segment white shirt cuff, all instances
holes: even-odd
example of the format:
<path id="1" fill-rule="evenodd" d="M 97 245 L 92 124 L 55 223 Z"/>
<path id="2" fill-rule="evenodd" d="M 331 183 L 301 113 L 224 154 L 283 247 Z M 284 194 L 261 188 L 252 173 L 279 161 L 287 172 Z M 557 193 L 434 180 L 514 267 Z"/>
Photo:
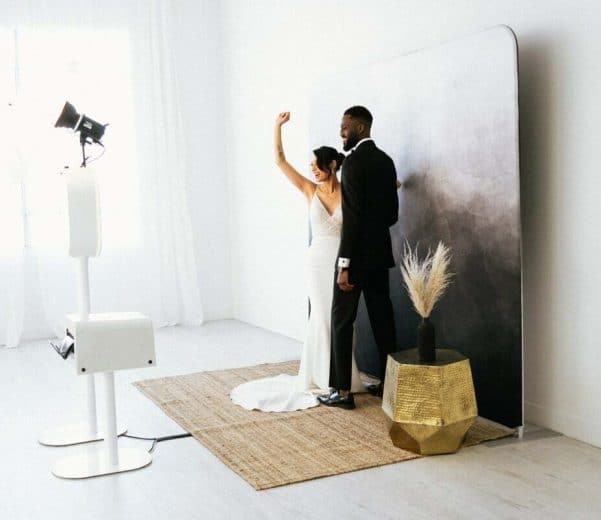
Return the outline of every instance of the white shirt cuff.
<path id="1" fill-rule="evenodd" d="M 350 260 L 349 258 L 345 258 L 339 257 L 338 260 L 338 268 L 341 269 L 345 269 L 350 267 Z"/>

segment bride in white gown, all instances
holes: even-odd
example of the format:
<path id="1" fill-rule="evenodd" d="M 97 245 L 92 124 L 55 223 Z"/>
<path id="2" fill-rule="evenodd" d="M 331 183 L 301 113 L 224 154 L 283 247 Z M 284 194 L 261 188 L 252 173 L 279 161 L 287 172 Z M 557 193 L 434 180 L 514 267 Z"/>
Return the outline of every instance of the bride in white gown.
<path id="1" fill-rule="evenodd" d="M 244 383 L 232 389 L 230 396 L 233 402 L 245 408 L 273 412 L 293 411 L 312 407 L 318 405 L 317 394 L 329 392 L 330 354 L 330 332 L 331 308 L 336 260 L 339 246 L 342 220 L 340 184 L 335 176 L 345 157 L 333 148 L 324 146 L 315 150 L 311 166 L 316 182 L 311 181 L 303 176 L 286 161 L 281 138 L 281 126 L 291 119 L 289 112 L 279 114 L 276 120 L 274 141 L 277 164 L 293 185 L 303 193 L 308 200 L 312 238 L 307 257 L 307 273 L 310 313 L 305 341 L 302 350 L 298 375 L 283 374 Z M 352 369 L 352 393 L 361 392 L 365 390 L 353 356 Z"/>

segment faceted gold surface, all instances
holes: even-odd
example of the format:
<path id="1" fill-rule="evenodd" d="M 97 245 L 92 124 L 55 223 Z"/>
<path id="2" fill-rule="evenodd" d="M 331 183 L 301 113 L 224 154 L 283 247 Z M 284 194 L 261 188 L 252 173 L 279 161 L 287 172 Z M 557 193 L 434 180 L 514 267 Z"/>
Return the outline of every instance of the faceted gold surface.
<path id="1" fill-rule="evenodd" d="M 437 349 L 437 362 L 433 364 L 418 364 L 417 354 L 415 350 L 394 354 L 388 357 L 382 408 L 391 420 L 390 436 L 395 446 L 422 454 L 450 453 L 458 450 L 467 431 L 477 417 L 477 408 L 469 360 L 457 352 L 444 349 Z"/>

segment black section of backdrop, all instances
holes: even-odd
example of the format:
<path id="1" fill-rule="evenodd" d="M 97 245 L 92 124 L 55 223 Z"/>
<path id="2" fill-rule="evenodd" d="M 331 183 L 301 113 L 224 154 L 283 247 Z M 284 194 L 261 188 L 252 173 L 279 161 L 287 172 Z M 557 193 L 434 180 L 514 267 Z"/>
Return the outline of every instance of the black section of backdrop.
<path id="1" fill-rule="evenodd" d="M 453 282 L 433 312 L 432 319 L 436 328 L 438 348 L 450 348 L 458 350 L 470 359 L 480 415 L 512 427 L 522 425 L 521 270 L 519 265 L 519 240 L 511 233 L 507 233 L 506 240 L 496 240 L 498 249 L 485 250 L 483 245 L 492 243 L 479 234 L 479 227 L 472 212 L 462 203 L 446 199 L 432 187 L 425 176 L 415 174 L 408 179 L 399 194 L 401 202 L 399 223 L 391 229 L 395 257 L 399 266 L 405 238 L 413 248 L 417 243 L 422 256 L 429 248 L 434 249 L 439 239 L 451 247 L 453 257 L 451 271 L 455 274 Z M 414 310 L 402 281 L 400 269 L 396 268 L 390 270 L 391 297 L 394 305 L 397 331 L 397 350 L 415 348 L 417 328 L 420 318 Z M 356 322 L 357 342 L 355 355 L 360 369 L 368 373 L 377 373 L 377 351 L 364 302 L 362 297 Z M 508 255 L 518 262 L 507 262 Z"/>

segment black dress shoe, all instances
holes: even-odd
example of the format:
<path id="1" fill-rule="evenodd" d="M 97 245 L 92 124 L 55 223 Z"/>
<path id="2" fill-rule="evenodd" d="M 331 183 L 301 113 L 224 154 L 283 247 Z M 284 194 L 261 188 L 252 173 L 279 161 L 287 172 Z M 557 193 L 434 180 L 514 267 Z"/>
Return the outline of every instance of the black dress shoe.
<path id="1" fill-rule="evenodd" d="M 383 395 L 383 387 L 384 387 L 383 383 L 380 383 L 376 385 L 369 385 L 367 388 L 368 393 L 369 393 L 374 396 L 378 397 L 382 397 Z"/>
<path id="2" fill-rule="evenodd" d="M 353 394 L 349 393 L 346 397 L 343 397 L 336 389 L 328 395 L 324 396 L 318 396 L 318 399 L 322 404 L 327 406 L 338 407 L 351 410 L 355 408 L 355 404 Z"/>

